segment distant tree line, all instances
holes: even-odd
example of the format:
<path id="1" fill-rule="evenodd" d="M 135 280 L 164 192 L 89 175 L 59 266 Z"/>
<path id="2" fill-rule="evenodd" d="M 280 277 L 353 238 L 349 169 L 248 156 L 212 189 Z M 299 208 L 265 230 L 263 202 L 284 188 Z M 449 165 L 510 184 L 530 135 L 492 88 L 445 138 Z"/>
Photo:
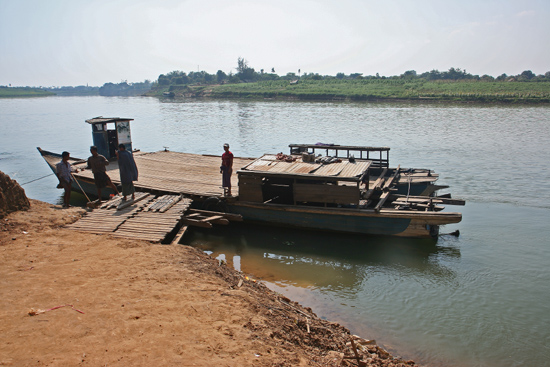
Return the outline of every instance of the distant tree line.
<path id="1" fill-rule="evenodd" d="M 495 78 L 489 75 L 473 75 L 459 68 L 453 67 L 446 71 L 433 70 L 419 74 L 414 70 L 409 70 L 398 76 L 381 76 L 378 74 L 365 76 L 361 73 L 354 73 L 347 75 L 344 73 L 338 73 L 334 76 L 326 75 L 321 75 L 317 73 L 302 73 L 298 68 L 298 74 L 290 72 L 283 76 L 276 74 L 274 68 L 271 68 L 271 72 L 266 72 L 263 68 L 258 71 L 249 66 L 247 61 L 243 58 L 239 57 L 237 63 L 236 73 L 230 72 L 227 74 L 219 69 L 216 74 L 210 74 L 204 71 L 192 72 L 187 73 L 180 71 L 173 71 L 167 74 L 161 74 L 153 87 L 167 87 L 177 85 L 204 85 L 234 83 L 246 83 L 262 81 L 285 80 L 293 81 L 310 79 L 313 80 L 323 80 L 366 79 L 390 79 L 423 80 L 431 81 L 440 80 L 457 81 L 461 80 L 482 81 L 510 81 L 533 82 L 550 81 L 550 71 L 542 75 L 536 75 L 531 70 L 527 70 L 517 75 L 511 75 L 503 74 Z"/>
<path id="2" fill-rule="evenodd" d="M 78 86 L 74 87 L 70 86 L 56 87 L 45 87 L 39 88 L 46 91 L 52 92 L 60 96 L 75 96 L 90 95 L 113 96 L 131 96 L 142 95 L 151 90 L 153 83 L 148 80 L 143 81 L 145 82 L 130 83 L 123 81 L 120 83 L 105 83 L 102 87 Z"/>
<path id="3" fill-rule="evenodd" d="M 117 84 L 111 83 L 106 83 L 101 87 L 99 89 L 99 95 L 104 96 L 133 96 L 142 95 L 151 90 L 152 84 L 150 80 L 145 80 L 144 82 L 130 83 L 126 81 Z"/>
<path id="4" fill-rule="evenodd" d="M 510 81 L 535 82 L 550 81 L 550 71 L 545 73 L 544 75 L 536 75 L 530 70 L 523 71 L 521 74 L 513 75 L 502 74 L 495 78 L 492 76 L 486 74 L 481 76 L 467 73 L 466 70 L 462 70 L 459 68 L 451 68 L 447 71 L 441 72 L 437 70 L 434 70 L 417 75 L 416 71 L 413 70 L 407 71 L 399 76 L 400 79 L 423 79 L 432 81 L 433 80 L 466 80 L 489 81 Z"/>

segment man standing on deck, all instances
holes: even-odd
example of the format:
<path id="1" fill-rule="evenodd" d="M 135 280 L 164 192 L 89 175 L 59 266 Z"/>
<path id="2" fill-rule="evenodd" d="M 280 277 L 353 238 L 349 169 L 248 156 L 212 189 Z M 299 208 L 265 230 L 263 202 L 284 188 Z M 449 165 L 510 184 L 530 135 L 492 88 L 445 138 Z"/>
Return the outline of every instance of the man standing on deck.
<path id="1" fill-rule="evenodd" d="M 126 151 L 124 144 L 119 144 L 119 149 L 117 153 L 120 174 L 120 178 L 122 187 L 123 200 L 126 200 L 127 195 L 132 195 L 132 200 L 136 199 L 135 198 L 135 188 L 132 181 L 138 181 L 138 171 L 132 153 Z"/>
<path id="2" fill-rule="evenodd" d="M 69 203 L 71 194 L 71 186 L 73 180 L 71 170 L 72 172 L 72 165 L 68 161 L 70 157 L 70 153 L 65 150 L 62 154 L 62 160 L 56 164 L 56 173 L 59 180 L 58 188 L 64 188 L 64 202 L 63 207 L 66 208 L 70 207 Z"/>
<path id="3" fill-rule="evenodd" d="M 233 161 L 233 154 L 229 150 L 229 144 L 225 142 L 224 146 L 224 152 L 222 156 L 222 164 L 220 168 L 220 172 L 222 175 L 222 185 L 224 189 L 224 196 L 232 196 L 231 191 L 231 180 Z"/>
<path id="4" fill-rule="evenodd" d="M 102 198 L 101 193 L 102 188 L 108 186 L 112 188 L 116 193 L 116 195 L 119 195 L 119 192 L 115 185 L 112 182 L 110 178 L 106 173 L 106 167 L 110 162 L 102 155 L 98 154 L 97 147 L 95 146 L 91 146 L 90 149 L 92 156 L 89 157 L 87 162 L 88 166 L 87 168 L 91 168 L 92 172 L 94 176 L 94 180 L 97 190 L 98 195 L 98 199 L 97 203 L 101 203 Z"/>

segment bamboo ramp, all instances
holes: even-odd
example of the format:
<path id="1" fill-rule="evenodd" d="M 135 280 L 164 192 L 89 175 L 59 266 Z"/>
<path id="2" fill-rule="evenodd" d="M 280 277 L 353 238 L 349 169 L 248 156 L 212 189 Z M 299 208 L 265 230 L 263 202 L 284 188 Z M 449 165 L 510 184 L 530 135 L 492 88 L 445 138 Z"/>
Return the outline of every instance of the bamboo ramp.
<path id="1" fill-rule="evenodd" d="M 143 192 L 136 192 L 134 200 L 124 200 L 119 196 L 104 203 L 98 208 L 91 211 L 74 223 L 67 226 L 69 229 L 100 234 L 109 234 L 119 237 L 163 243 L 174 237 L 173 243 L 178 243 L 189 226 L 210 228 L 215 224 L 227 225 L 231 221 L 242 221 L 241 215 L 200 210 L 190 208 L 193 200 L 182 196 L 169 194 L 157 196 Z"/>
<path id="2" fill-rule="evenodd" d="M 154 242 L 162 242 L 171 232 L 179 230 L 178 226 L 182 223 L 182 219 L 192 203 L 191 199 L 183 198 L 179 195 L 164 195 L 156 197 L 147 193 L 137 192 L 134 200 L 123 201 L 120 197 L 116 197 L 88 213 L 76 222 L 66 227 L 70 229 L 101 234 L 109 233 L 115 236 L 127 238 L 147 240 Z"/>
<path id="3" fill-rule="evenodd" d="M 172 195 L 164 195 L 150 202 L 140 211 L 120 225 L 113 235 L 119 237 L 138 239 L 156 242 L 162 242 L 171 233 L 178 230 L 184 215 L 193 201 L 190 199 L 181 199 L 181 197 Z"/>
<path id="4" fill-rule="evenodd" d="M 150 152 L 135 152 L 134 157 L 139 173 L 139 179 L 133 183 L 137 191 L 143 191 L 172 194 L 181 194 L 189 196 L 199 196 L 203 197 L 223 195 L 222 182 L 222 177 L 220 173 L 221 157 L 217 156 L 174 152 L 169 151 Z M 120 185 L 120 178 L 118 166 L 116 159 L 107 166 L 107 173 L 115 184 Z M 253 161 L 253 159 L 235 157 L 233 167 L 234 172 Z M 93 173 L 88 169 L 75 173 L 75 176 L 93 183 Z M 232 189 L 234 197 L 238 195 L 237 175 L 233 175 L 234 184 Z M 86 167 L 86 163 L 73 164 L 79 170 Z"/>
<path id="5" fill-rule="evenodd" d="M 102 209 L 96 209 L 88 213 L 77 221 L 67 226 L 67 228 L 80 231 L 95 233 L 111 233 L 117 230 L 120 225 L 134 214 L 137 210 L 136 208 L 128 207 L 121 211 Z"/>

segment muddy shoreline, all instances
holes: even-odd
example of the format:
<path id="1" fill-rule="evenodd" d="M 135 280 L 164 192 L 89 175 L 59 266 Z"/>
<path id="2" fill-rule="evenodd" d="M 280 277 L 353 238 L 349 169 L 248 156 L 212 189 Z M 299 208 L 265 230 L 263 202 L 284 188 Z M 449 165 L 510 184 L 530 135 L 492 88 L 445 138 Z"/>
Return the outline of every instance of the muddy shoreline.
<path id="1" fill-rule="evenodd" d="M 415 366 L 414 362 L 397 359 L 371 341 L 352 335 L 345 327 L 319 318 L 312 310 L 268 289 L 261 281 L 233 269 L 197 249 L 187 246 L 169 246 L 118 238 L 107 235 L 93 235 L 63 228 L 76 220 L 86 211 L 81 208 L 62 209 L 58 206 L 31 200 L 30 210 L 12 212 L 0 220 L 0 346 L 0 366 L 63 366 L 67 365 L 150 366 L 190 365 L 203 366 L 358 366 L 356 351 L 361 362 L 369 366 Z"/>

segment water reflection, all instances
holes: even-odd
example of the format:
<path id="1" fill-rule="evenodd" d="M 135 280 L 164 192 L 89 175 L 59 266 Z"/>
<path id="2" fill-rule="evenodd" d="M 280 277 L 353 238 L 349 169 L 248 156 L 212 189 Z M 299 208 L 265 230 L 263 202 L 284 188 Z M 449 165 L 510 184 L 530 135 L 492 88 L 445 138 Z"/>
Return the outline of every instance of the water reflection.
<path id="1" fill-rule="evenodd" d="M 240 224 L 232 224 L 227 227 L 219 227 L 208 230 L 195 229 L 185 238 L 185 243 L 209 252 L 212 256 L 223 260 L 236 269 L 272 283 L 318 289 L 329 289 L 334 292 L 355 292 L 372 277 L 382 274 L 396 273 L 400 276 L 431 277 L 447 282 L 454 278 L 454 272 L 445 266 L 446 262 L 460 258 L 460 250 L 452 245 L 452 239 L 440 241 L 436 244 L 433 240 L 335 234 Z"/>

